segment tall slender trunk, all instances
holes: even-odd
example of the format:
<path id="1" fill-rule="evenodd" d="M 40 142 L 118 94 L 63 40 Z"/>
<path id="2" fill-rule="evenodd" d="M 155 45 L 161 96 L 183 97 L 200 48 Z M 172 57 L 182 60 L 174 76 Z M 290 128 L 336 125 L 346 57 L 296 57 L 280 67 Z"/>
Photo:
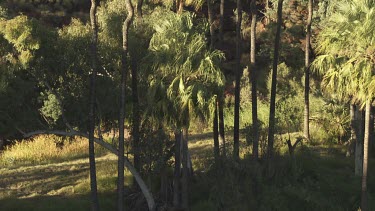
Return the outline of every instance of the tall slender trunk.
<path id="1" fill-rule="evenodd" d="M 224 12 L 225 0 L 220 0 L 220 14 L 219 31 L 219 39 L 221 47 L 222 47 L 223 43 L 223 39 L 224 27 Z"/>
<path id="2" fill-rule="evenodd" d="M 361 210 L 363 211 L 367 211 L 368 209 L 367 189 L 367 182 L 368 162 L 368 148 L 370 136 L 369 137 L 370 123 L 371 108 L 372 100 L 371 101 L 370 99 L 366 101 L 365 121 L 364 144 L 364 149 L 363 166 L 362 183 L 361 206 Z"/>
<path id="3" fill-rule="evenodd" d="M 311 60 L 310 62 L 311 31 L 312 20 L 313 12 L 313 0 L 309 0 L 308 5 L 308 15 L 306 27 L 306 35 L 305 56 L 305 78 L 304 99 L 304 137 L 308 140 L 310 140 L 309 123 L 309 95 L 310 87 L 309 78 L 310 66 Z"/>
<path id="4" fill-rule="evenodd" d="M 132 118 L 132 135 L 133 141 L 134 161 L 134 167 L 135 167 L 137 171 L 141 173 L 141 169 L 140 150 L 139 145 L 140 139 L 139 132 L 140 122 L 139 109 L 138 88 L 138 66 L 136 61 L 136 57 L 131 59 L 132 63 L 131 73 L 132 75 L 132 100 L 133 106 L 132 111 L 133 109 Z"/>
<path id="5" fill-rule="evenodd" d="M 180 192 L 181 184 L 181 179 L 180 181 L 181 175 L 181 150 L 182 134 L 181 130 L 177 130 L 176 132 L 175 130 L 175 158 L 174 177 L 173 196 L 173 206 L 177 208 L 180 208 L 181 206 L 181 190 Z"/>
<path id="6" fill-rule="evenodd" d="M 251 90 L 252 105 L 253 135 L 253 153 L 254 159 L 258 159 L 258 148 L 259 136 L 258 129 L 259 131 L 258 122 L 258 117 L 257 112 L 258 114 L 257 101 L 257 83 L 256 62 L 256 27 L 257 15 L 256 4 L 256 0 L 252 0 L 251 5 L 251 12 L 252 16 L 251 27 L 251 31 L 250 60 L 251 82 L 252 92 Z"/>
<path id="7" fill-rule="evenodd" d="M 362 176 L 363 166 L 363 147 L 364 137 L 363 133 L 364 129 L 364 125 L 363 112 L 356 108 L 356 135 L 355 154 L 355 175 L 358 176 Z"/>
<path id="8" fill-rule="evenodd" d="M 137 5 L 137 9 L 136 7 L 137 11 L 137 17 L 138 19 L 142 18 L 143 14 L 142 15 L 142 10 L 143 0 L 138 0 Z"/>
<path id="9" fill-rule="evenodd" d="M 281 31 L 282 17 L 282 10 L 283 0 L 278 0 L 277 21 L 277 29 L 275 39 L 274 51 L 273 66 L 272 76 L 271 89 L 270 109 L 269 118 L 268 144 L 267 148 L 268 160 L 270 163 L 273 156 L 274 132 L 275 134 L 274 128 L 275 130 L 275 110 L 276 94 L 277 72 L 278 61 Z"/>
<path id="10" fill-rule="evenodd" d="M 225 137 L 224 116 L 224 91 L 219 97 L 218 105 L 219 113 L 219 142 L 222 149 L 222 156 L 225 157 L 226 155 Z M 224 14 L 225 0 L 220 0 L 220 9 L 219 36 L 219 42 L 220 42 L 219 46 L 222 48 L 223 47 L 224 37 L 223 39 L 224 27 Z"/>
<path id="11" fill-rule="evenodd" d="M 91 3 L 90 14 L 90 18 L 92 33 L 91 49 L 92 67 L 92 73 L 90 79 L 90 87 L 89 124 L 89 156 L 90 176 L 91 198 L 91 210 L 95 211 L 99 210 L 99 205 L 97 193 L 96 169 L 95 159 L 94 144 L 95 119 L 95 105 L 96 85 L 95 81 L 97 72 L 97 52 L 98 32 L 98 28 L 96 16 L 97 4 L 96 0 L 92 0 Z"/>
<path id="12" fill-rule="evenodd" d="M 217 164 L 219 159 L 220 154 L 219 143 L 218 121 L 217 108 L 218 104 L 217 106 L 216 100 L 215 104 L 214 117 L 213 122 L 214 150 L 215 163 Z M 214 33 L 213 16 L 213 12 L 211 2 L 211 0 L 207 0 L 208 13 L 208 17 L 210 29 L 210 50 L 212 51 L 214 48 L 214 39 L 215 41 Z"/>
<path id="13" fill-rule="evenodd" d="M 125 108 L 125 96 L 127 71 L 127 67 L 128 45 L 128 33 L 129 29 L 133 16 L 133 8 L 132 4 L 130 0 L 125 1 L 127 12 L 127 16 L 123 24 L 122 31 L 123 44 L 122 48 L 122 52 L 121 79 L 121 90 L 120 105 L 119 128 L 119 149 L 118 170 L 118 182 L 117 180 L 118 197 L 117 206 L 119 211 L 124 211 L 124 155 L 124 139 L 124 130 Z"/>
<path id="14" fill-rule="evenodd" d="M 189 182 L 189 167 L 188 148 L 188 128 L 186 127 L 185 126 L 183 130 L 182 149 L 182 163 L 183 167 L 182 172 L 182 208 L 185 210 L 189 210 L 189 196 L 188 192 Z"/>
<path id="15" fill-rule="evenodd" d="M 219 143 L 222 153 L 222 157 L 225 157 L 226 155 L 226 151 L 225 134 L 224 117 L 224 98 L 223 94 L 221 95 L 220 96 L 218 101 L 219 123 Z"/>
<path id="16" fill-rule="evenodd" d="M 369 134 L 370 138 L 369 143 L 369 155 L 372 156 L 373 156 L 374 150 L 374 122 L 375 124 L 374 119 L 375 121 L 374 116 L 374 110 L 375 112 L 373 105 L 371 108 L 370 123 L 370 127 Z"/>
<path id="17" fill-rule="evenodd" d="M 219 145 L 218 122 L 218 112 L 217 108 L 218 106 L 216 103 L 214 112 L 213 127 L 214 145 L 214 152 L 215 164 L 217 164 L 219 163 L 220 151 Z"/>
<path id="18" fill-rule="evenodd" d="M 264 8 L 265 12 L 265 15 L 266 13 L 265 18 L 265 23 L 266 25 L 269 24 L 270 19 L 267 13 L 269 9 L 269 0 L 265 0 L 265 10 Z"/>
<path id="19" fill-rule="evenodd" d="M 237 0 L 237 14 L 236 35 L 236 66 L 235 87 L 235 106 L 234 111 L 235 109 L 234 118 L 234 138 L 233 155 L 235 159 L 239 159 L 239 121 L 240 99 L 240 79 L 242 74 L 242 70 L 240 62 L 241 58 L 241 31 L 242 13 L 241 0 Z"/>
<path id="20" fill-rule="evenodd" d="M 214 33 L 213 16 L 213 11 L 211 3 L 211 0 L 207 0 L 208 13 L 208 17 L 210 32 L 210 50 L 213 50 L 214 48 Z"/>
<path id="21" fill-rule="evenodd" d="M 351 103 L 350 106 L 350 130 L 351 134 L 349 143 L 347 151 L 347 156 L 352 156 L 354 152 L 355 148 L 354 147 L 357 139 L 356 134 L 356 126 L 357 128 L 356 121 L 356 116 L 357 118 L 356 112 L 356 108 L 355 104 Z"/>

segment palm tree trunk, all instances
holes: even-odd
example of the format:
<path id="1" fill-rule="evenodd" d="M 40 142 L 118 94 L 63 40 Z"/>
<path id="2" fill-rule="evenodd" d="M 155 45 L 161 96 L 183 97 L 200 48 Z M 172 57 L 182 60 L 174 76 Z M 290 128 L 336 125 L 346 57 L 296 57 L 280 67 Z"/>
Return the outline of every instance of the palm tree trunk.
<path id="1" fill-rule="evenodd" d="M 138 89 L 138 66 L 136 62 L 136 58 L 132 58 L 132 66 L 131 70 L 132 76 L 132 96 L 133 106 L 132 111 L 133 109 L 132 122 L 132 131 L 133 141 L 134 161 L 134 166 L 139 173 L 141 173 L 141 169 L 140 150 L 139 146 L 140 140 L 139 132 L 140 122 L 139 110 Z"/>
<path id="2" fill-rule="evenodd" d="M 265 0 L 265 14 L 267 14 L 267 12 L 269 9 L 269 0 Z M 265 15 L 265 24 L 268 25 L 270 20 L 268 19 L 270 19 L 268 15 Z"/>
<path id="3" fill-rule="evenodd" d="M 351 133 L 350 140 L 348 146 L 347 152 L 347 156 L 352 156 L 354 152 L 354 147 L 353 147 L 356 142 L 357 139 L 356 134 L 356 126 L 357 128 L 356 121 L 356 108 L 355 104 L 351 103 L 350 106 L 350 127 Z"/>
<path id="4" fill-rule="evenodd" d="M 224 100 L 222 95 L 219 99 L 218 103 L 219 115 L 219 144 L 222 151 L 222 157 L 225 157 L 226 155 L 226 150 L 225 135 L 224 118 Z"/>
<path id="5" fill-rule="evenodd" d="M 189 171 L 188 146 L 188 128 L 186 127 L 185 126 L 183 130 L 182 149 L 182 163 L 183 167 L 182 172 L 182 208 L 185 210 L 189 210 L 189 197 L 188 193 L 189 181 Z"/>
<path id="6" fill-rule="evenodd" d="M 96 169 L 95 159 L 94 144 L 95 119 L 95 105 L 96 85 L 95 83 L 97 71 L 97 52 L 98 30 L 97 20 L 96 18 L 97 4 L 96 0 L 92 0 L 91 2 L 90 15 L 90 19 L 92 31 L 93 32 L 92 37 L 91 47 L 92 67 L 92 73 L 90 79 L 90 87 L 89 124 L 89 156 L 90 176 L 91 198 L 91 210 L 95 211 L 99 210 L 99 205 L 97 193 Z"/>
<path id="7" fill-rule="evenodd" d="M 357 127 L 355 128 L 356 130 L 356 135 L 355 154 L 355 175 L 358 176 L 362 176 L 363 166 L 363 144 L 364 138 L 363 133 L 364 129 L 363 118 L 362 110 L 361 112 L 357 107 L 356 112 L 356 123 Z"/>
<path id="8" fill-rule="evenodd" d="M 214 145 L 214 151 L 215 163 L 218 164 L 219 157 L 220 155 L 219 142 L 218 123 L 217 107 L 217 103 L 215 101 L 215 106 L 213 123 L 213 127 Z M 210 50 L 213 50 L 214 48 L 214 33 L 213 16 L 213 12 L 211 2 L 211 0 L 207 0 L 208 13 L 208 17 L 210 29 Z"/>
<path id="9" fill-rule="evenodd" d="M 213 11 L 211 3 L 211 0 L 207 0 L 208 14 L 208 18 L 210 30 L 210 50 L 213 50 L 214 48 L 214 33 L 213 16 Z"/>
<path id="10" fill-rule="evenodd" d="M 125 92 L 126 88 L 127 66 L 126 62 L 128 54 L 128 33 L 129 29 L 133 16 L 133 8 L 132 4 L 130 0 L 126 0 L 125 5 L 126 3 L 127 16 L 123 24 L 122 32 L 123 44 L 122 49 L 121 82 L 121 90 L 120 105 L 119 128 L 119 149 L 118 170 L 118 182 L 117 180 L 118 197 L 117 206 L 119 211 L 124 211 L 124 155 L 124 139 L 124 130 L 125 108 Z"/>
<path id="11" fill-rule="evenodd" d="M 222 93 L 219 98 L 218 104 L 219 114 L 219 142 L 222 149 L 222 156 L 225 157 L 226 155 L 225 137 L 224 116 L 224 93 Z M 219 41 L 220 43 L 219 45 L 222 49 L 223 45 L 224 39 L 223 40 L 224 26 L 224 14 L 225 0 L 220 0 L 220 13 L 219 32 Z"/>
<path id="12" fill-rule="evenodd" d="M 282 14 L 282 10 L 283 0 L 278 0 L 277 21 L 277 29 L 275 39 L 274 53 L 273 64 L 272 78 L 271 87 L 270 111 L 269 121 L 268 142 L 267 150 L 268 158 L 268 163 L 269 165 L 273 156 L 274 132 L 275 126 L 275 108 L 276 94 L 277 72 L 278 60 L 279 54 L 280 38 L 281 34 Z"/>
<path id="13" fill-rule="evenodd" d="M 367 182 L 368 162 L 368 146 L 370 137 L 369 135 L 370 125 L 370 121 L 371 109 L 372 99 L 371 101 L 370 99 L 366 101 L 365 121 L 364 146 L 364 150 L 363 165 L 362 184 L 361 205 L 361 210 L 363 211 L 367 211 L 368 209 L 367 189 Z"/>
<path id="14" fill-rule="evenodd" d="M 223 39 L 224 27 L 224 12 L 225 0 L 220 0 L 220 16 L 219 35 L 219 39 L 221 47 L 222 47 L 223 43 Z"/>
<path id="15" fill-rule="evenodd" d="M 305 57 L 305 79 L 304 100 L 304 137 L 308 140 L 310 140 L 309 125 L 309 91 L 310 89 L 309 84 L 309 79 L 310 65 L 311 61 L 310 60 L 311 32 L 311 28 L 313 12 L 313 0 L 309 0 L 308 5 L 308 15 L 306 29 L 306 36 Z"/>
<path id="16" fill-rule="evenodd" d="M 218 165 L 219 161 L 220 154 L 219 141 L 218 121 L 218 117 L 217 113 L 218 113 L 217 109 L 218 105 L 216 103 L 215 105 L 214 116 L 213 123 L 213 127 L 214 145 L 214 152 L 215 164 Z"/>
<path id="17" fill-rule="evenodd" d="M 258 160 L 258 146 L 259 138 L 258 129 L 259 131 L 258 122 L 258 117 L 257 112 L 258 114 L 257 103 L 257 83 L 256 62 L 256 27 L 257 15 L 256 4 L 256 0 L 252 0 L 251 5 L 251 12 L 252 16 L 251 27 L 251 35 L 250 56 L 250 60 L 251 82 L 252 89 L 251 93 L 252 101 L 252 105 L 253 135 L 253 153 L 254 159 Z"/>
<path id="18" fill-rule="evenodd" d="M 372 154 L 373 156 L 374 150 L 374 122 L 375 124 L 374 119 L 375 121 L 374 116 L 374 108 L 372 105 L 371 109 L 370 122 L 370 127 L 369 134 L 370 138 L 369 143 L 370 141 L 369 146 L 369 153 L 370 157 Z"/>
<path id="19" fill-rule="evenodd" d="M 181 206 L 181 194 L 180 190 L 181 184 L 180 185 L 181 169 L 181 148 L 182 134 L 181 130 L 179 130 L 175 132 L 175 158 L 174 177 L 173 196 L 173 206 L 176 208 L 180 208 Z"/>
<path id="20" fill-rule="evenodd" d="M 239 159 L 239 121 L 240 99 L 240 79 L 242 74 L 242 70 L 240 62 L 241 58 L 241 29 L 242 15 L 241 0 L 237 0 L 237 14 L 236 35 L 236 66 L 235 87 L 235 100 L 234 127 L 234 138 L 233 155 L 235 159 Z"/>
<path id="21" fill-rule="evenodd" d="M 137 17 L 138 19 L 142 18 L 143 14 L 142 15 L 142 10 L 143 0 L 138 0 L 137 7 Z"/>

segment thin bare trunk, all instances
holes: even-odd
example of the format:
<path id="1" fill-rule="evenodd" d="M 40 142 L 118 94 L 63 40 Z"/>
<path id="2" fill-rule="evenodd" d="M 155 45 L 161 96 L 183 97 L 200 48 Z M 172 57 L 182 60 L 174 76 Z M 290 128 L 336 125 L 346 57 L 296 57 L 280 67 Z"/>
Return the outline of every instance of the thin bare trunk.
<path id="1" fill-rule="evenodd" d="M 180 181 L 181 175 L 181 148 L 182 134 L 181 130 L 179 130 L 175 132 L 175 158 L 174 177 L 173 196 L 173 206 L 177 208 L 181 207 L 181 194 L 180 190 L 181 186 L 181 179 Z"/>
<path id="2" fill-rule="evenodd" d="M 224 112 L 224 98 L 222 95 L 219 99 L 218 103 L 219 115 L 219 143 L 222 153 L 222 157 L 225 157 L 226 155 L 226 148 L 225 137 Z"/>
<path id="3" fill-rule="evenodd" d="M 308 5 L 308 15 L 306 27 L 306 35 L 305 56 L 305 78 L 304 99 L 304 137 L 308 140 L 310 140 L 309 123 L 309 93 L 310 89 L 309 85 L 310 85 L 309 81 L 310 63 L 311 63 L 310 58 L 311 38 L 311 30 L 313 11 L 313 0 L 309 0 Z"/>
<path id="4" fill-rule="evenodd" d="M 214 112 L 213 127 L 214 145 L 214 152 L 215 164 L 218 164 L 219 162 L 220 153 L 219 142 L 218 125 L 218 113 L 217 109 L 218 105 L 216 103 Z"/>
<path id="5" fill-rule="evenodd" d="M 141 172 L 141 167 L 140 150 L 139 146 L 140 140 L 139 132 L 140 122 L 139 108 L 138 89 L 138 66 L 136 58 L 131 58 L 132 65 L 131 66 L 132 82 L 131 87 L 132 85 L 132 101 L 133 105 L 132 110 L 132 138 L 133 142 L 134 162 L 134 166 L 138 172 Z"/>
<path id="6" fill-rule="evenodd" d="M 361 210 L 363 211 L 367 211 L 368 209 L 367 189 L 367 182 L 368 162 L 368 148 L 370 136 L 369 137 L 370 123 L 371 108 L 372 100 L 371 101 L 370 99 L 366 101 L 365 121 L 364 146 L 364 149 L 363 166 L 362 183 L 361 200 Z"/>
<path id="7" fill-rule="evenodd" d="M 241 59 L 241 29 L 242 15 L 241 0 L 237 0 L 237 14 L 236 35 L 236 66 L 235 87 L 235 106 L 234 111 L 235 109 L 234 118 L 234 138 L 233 155 L 235 159 L 239 159 L 239 121 L 240 99 L 240 81 L 242 73 L 242 69 L 240 61 Z"/>
<path id="8" fill-rule="evenodd" d="M 269 9 L 269 0 L 265 0 L 265 15 L 266 13 L 265 18 L 265 23 L 266 25 L 269 24 L 270 19 L 268 14 L 267 13 Z"/>
<path id="9" fill-rule="evenodd" d="M 143 14 L 142 15 L 142 10 L 143 0 L 138 0 L 137 7 L 137 17 L 138 19 L 142 18 Z"/>
<path id="10" fill-rule="evenodd" d="M 347 153 L 346 153 L 348 157 L 353 155 L 355 150 L 355 146 L 354 148 L 357 139 L 356 134 L 356 126 L 357 128 L 356 121 L 356 108 L 355 104 L 350 104 L 350 128 L 351 134 L 348 146 Z"/>
<path id="11" fill-rule="evenodd" d="M 273 66 L 272 77 L 271 88 L 271 92 L 269 120 L 268 142 L 267 151 L 269 164 L 272 164 L 269 162 L 271 162 L 273 155 L 273 150 L 275 127 L 275 109 L 276 95 L 277 73 L 278 59 L 279 55 L 280 39 L 281 34 L 282 14 L 282 10 L 283 0 L 278 0 L 277 21 L 277 29 L 275 39 L 274 51 Z"/>
<path id="12" fill-rule="evenodd" d="M 219 38 L 220 44 L 221 46 L 223 45 L 223 41 L 224 25 L 224 12 L 225 0 L 220 0 L 220 19 L 219 34 Z"/>
<path id="13" fill-rule="evenodd" d="M 374 150 L 374 122 L 375 124 L 374 119 L 375 121 L 374 116 L 374 108 L 372 105 L 371 109 L 370 122 L 370 127 L 369 134 L 370 138 L 369 143 L 369 153 L 370 157 L 372 154 L 373 156 Z"/>
<path id="14" fill-rule="evenodd" d="M 214 33 L 213 16 L 213 11 L 211 3 L 211 0 L 207 0 L 208 14 L 208 18 L 210 30 L 210 50 L 213 50 L 214 48 Z"/>
<path id="15" fill-rule="evenodd" d="M 222 151 L 222 156 L 225 157 L 226 155 L 225 136 L 224 109 L 224 93 L 222 93 L 219 97 L 218 105 L 219 113 L 219 141 Z M 223 40 L 224 26 L 224 14 L 225 0 L 220 0 L 220 16 L 219 35 L 219 41 L 220 43 L 219 45 L 222 49 L 223 45 L 224 39 Z"/>
<path id="16" fill-rule="evenodd" d="M 94 143 L 95 121 L 95 105 L 96 85 L 95 83 L 97 71 L 97 52 L 98 32 L 98 28 L 96 16 L 97 6 L 96 0 L 92 0 L 91 3 L 90 14 L 90 18 L 92 33 L 91 47 L 92 69 L 92 73 L 90 79 L 90 87 L 89 124 L 89 156 L 90 176 L 91 198 L 91 210 L 95 211 L 99 210 L 99 205 L 97 193 L 96 169 L 95 158 Z"/>
<path id="17" fill-rule="evenodd" d="M 188 128 L 185 127 L 183 130 L 182 149 L 182 163 L 183 167 L 182 172 L 182 208 L 185 210 L 189 210 L 189 196 L 188 192 L 189 182 L 189 167 L 188 148 Z"/>
<path id="18" fill-rule="evenodd" d="M 252 0 L 251 5 L 251 12 L 252 16 L 251 27 L 251 35 L 250 56 L 250 64 L 251 80 L 252 92 L 251 90 L 252 105 L 253 135 L 253 153 L 254 159 L 258 159 L 258 148 L 259 136 L 258 129 L 259 131 L 258 122 L 258 114 L 257 116 L 258 111 L 257 106 L 257 83 L 256 62 L 256 27 L 257 15 L 256 4 L 256 0 Z"/>
<path id="19" fill-rule="evenodd" d="M 358 176 L 362 176 L 363 166 L 363 146 L 364 136 L 363 134 L 364 128 L 363 112 L 361 111 L 357 108 L 356 111 L 356 123 L 357 127 L 356 128 L 356 135 L 355 154 L 355 175 Z"/>
<path id="20" fill-rule="evenodd" d="M 213 122 L 214 150 L 215 163 L 218 164 L 219 156 L 220 156 L 219 141 L 218 123 L 217 106 L 218 106 L 216 102 L 215 103 L 214 115 Z M 213 16 L 213 12 L 211 2 L 211 0 L 207 0 L 208 13 L 208 17 L 210 29 L 210 50 L 212 51 L 214 48 L 214 39 L 215 41 L 214 33 Z"/>
<path id="21" fill-rule="evenodd" d="M 125 100 L 126 80 L 128 71 L 127 70 L 128 66 L 126 62 L 127 62 L 128 50 L 128 33 L 129 29 L 133 16 L 133 8 L 132 4 L 130 0 L 125 1 L 127 12 L 127 16 L 123 24 L 122 33 L 123 42 L 122 51 L 121 79 L 121 92 L 120 105 L 119 128 L 119 149 L 118 170 L 118 182 L 117 180 L 118 197 L 117 206 L 119 211 L 123 211 L 124 209 L 124 150 L 124 130 L 125 108 Z"/>

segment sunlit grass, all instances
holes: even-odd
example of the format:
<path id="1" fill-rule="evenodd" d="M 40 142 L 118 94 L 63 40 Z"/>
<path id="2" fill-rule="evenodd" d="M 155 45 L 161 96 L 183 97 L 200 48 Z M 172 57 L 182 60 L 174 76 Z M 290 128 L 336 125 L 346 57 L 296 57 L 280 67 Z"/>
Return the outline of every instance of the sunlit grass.
<path id="1" fill-rule="evenodd" d="M 42 135 L 36 137 L 31 140 L 24 140 L 16 143 L 10 146 L 6 149 L 0 154 L 0 166 L 7 167 L 21 165 L 43 164 L 50 163 L 54 163 L 81 158 L 88 157 L 88 140 L 83 138 L 76 138 L 70 141 L 63 141 L 63 146 L 55 143 L 61 143 L 61 138 L 51 135 Z M 99 156 L 105 154 L 105 150 L 100 146 L 96 144 L 96 154 Z"/>

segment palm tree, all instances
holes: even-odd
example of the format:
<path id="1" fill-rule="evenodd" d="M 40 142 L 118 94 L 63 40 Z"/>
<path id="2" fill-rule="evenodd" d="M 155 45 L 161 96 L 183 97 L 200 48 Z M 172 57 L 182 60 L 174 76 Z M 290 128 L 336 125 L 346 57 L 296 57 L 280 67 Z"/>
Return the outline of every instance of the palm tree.
<path id="1" fill-rule="evenodd" d="M 217 109 L 219 102 L 218 98 L 216 104 L 215 102 L 215 106 L 213 118 L 213 124 L 214 152 L 215 162 L 217 165 L 219 158 L 220 154 L 219 137 L 219 130 L 218 109 Z M 210 50 L 212 51 L 214 48 L 215 37 L 214 33 L 213 16 L 214 16 L 212 6 L 211 0 L 207 0 L 208 13 L 208 17 L 210 32 L 210 39 L 211 37 L 210 44 Z"/>
<path id="2" fill-rule="evenodd" d="M 242 73 L 242 69 L 240 61 L 241 59 L 241 33 L 242 13 L 241 0 L 237 0 L 237 13 L 236 34 L 236 65 L 235 86 L 235 93 L 234 124 L 234 138 L 233 155 L 235 159 L 239 159 L 239 121 L 240 99 L 240 80 Z"/>
<path id="3" fill-rule="evenodd" d="M 269 165 L 273 156 L 274 132 L 275 124 L 275 106 L 276 96 L 277 70 L 279 53 L 280 39 L 281 34 L 282 14 L 282 10 L 283 0 L 278 0 L 277 18 L 277 29 L 275 39 L 274 51 L 273 66 L 272 76 L 271 89 L 270 109 L 269 118 L 268 144 L 267 149 L 268 159 Z"/>
<path id="4" fill-rule="evenodd" d="M 127 12 L 127 16 L 123 24 L 122 32 L 123 44 L 122 48 L 121 69 L 122 69 L 121 74 L 121 91 L 120 104 L 119 127 L 119 148 L 118 171 L 118 178 L 117 185 L 118 197 L 117 206 L 119 211 L 123 211 L 124 209 L 124 150 L 124 130 L 125 108 L 125 95 L 127 72 L 128 74 L 127 68 L 128 44 L 128 37 L 129 29 L 133 16 L 133 8 L 132 4 L 130 0 L 125 1 Z"/>
<path id="5" fill-rule="evenodd" d="M 89 117 L 89 154 L 90 176 L 91 198 L 91 210 L 95 211 L 99 210 L 99 205 L 97 193 L 96 169 L 95 161 L 94 142 L 95 120 L 95 99 L 96 95 L 95 90 L 96 88 L 95 83 L 97 71 L 97 52 L 98 32 L 97 17 L 96 19 L 97 4 L 96 0 L 92 0 L 91 3 L 90 13 L 90 17 L 92 33 L 91 49 L 92 67 L 92 71 L 90 79 L 90 94 Z"/>
<path id="6" fill-rule="evenodd" d="M 309 80 L 310 64 L 310 56 L 311 40 L 311 28 L 313 12 L 313 0 L 309 0 L 308 5 L 308 15 L 306 27 L 306 36 L 305 57 L 305 78 L 304 101 L 304 135 L 307 140 L 310 140 L 309 123 L 309 115 L 310 111 L 309 106 L 309 98 L 310 84 Z"/>
<path id="7" fill-rule="evenodd" d="M 256 27 L 257 15 L 256 4 L 256 0 L 252 0 L 251 5 L 251 12 L 252 16 L 251 27 L 251 35 L 250 56 L 250 61 L 251 81 L 252 91 L 251 95 L 252 99 L 252 106 L 253 136 L 253 155 L 256 160 L 258 159 L 258 146 L 259 138 L 258 129 L 259 131 L 258 124 L 258 117 L 257 112 L 258 114 L 257 103 L 257 83 L 256 62 Z"/>
<path id="8" fill-rule="evenodd" d="M 188 146 L 188 131 L 191 118 L 198 117 L 205 120 L 213 112 L 216 102 L 215 87 L 224 85 L 224 79 L 218 65 L 223 56 L 221 52 L 215 50 L 211 51 L 207 49 L 204 34 L 199 32 L 204 30 L 193 25 L 194 16 L 188 13 L 177 15 L 171 12 L 163 12 L 163 17 L 155 22 L 155 32 L 150 42 L 149 51 L 149 55 L 145 58 L 145 62 L 152 62 L 154 72 L 150 74 L 151 82 L 148 92 L 149 96 L 149 104 L 153 106 L 146 112 L 159 114 L 169 124 L 174 126 L 177 135 L 182 132 L 182 187 L 181 201 L 183 209 L 188 209 L 188 185 L 190 168 Z M 176 146 L 179 142 L 180 138 L 176 138 Z M 180 165 L 176 163 L 175 168 L 179 169 Z M 177 205 L 178 199 L 178 195 L 174 200 Z"/>
<path id="9" fill-rule="evenodd" d="M 319 43 L 318 52 L 321 54 L 314 63 L 314 67 L 323 74 L 323 82 L 326 86 L 334 88 L 339 91 L 345 96 L 351 96 L 353 101 L 366 105 L 365 132 L 364 145 L 362 183 L 361 210 L 368 210 L 367 201 L 367 174 L 369 130 L 371 105 L 375 92 L 375 82 L 373 74 L 375 63 L 374 53 L 375 33 L 375 0 L 348 0 L 348 1 L 337 3 L 333 5 L 336 10 L 328 19 L 318 38 Z"/>

